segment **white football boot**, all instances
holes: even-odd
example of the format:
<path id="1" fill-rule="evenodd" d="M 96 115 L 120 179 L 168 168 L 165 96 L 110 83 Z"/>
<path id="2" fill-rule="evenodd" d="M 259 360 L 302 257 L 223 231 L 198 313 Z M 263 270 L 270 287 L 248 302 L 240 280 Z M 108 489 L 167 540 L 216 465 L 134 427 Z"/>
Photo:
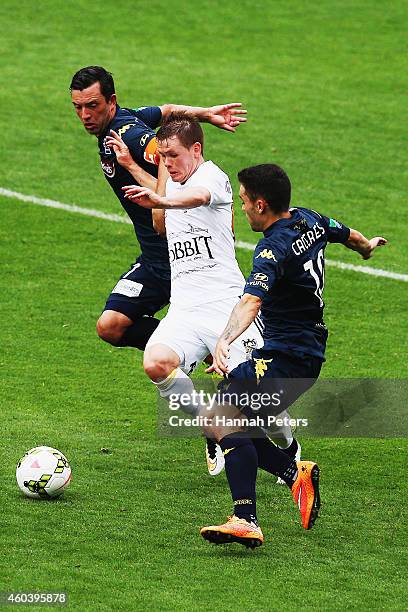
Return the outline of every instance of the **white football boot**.
<path id="1" fill-rule="evenodd" d="M 206 449 L 205 449 L 208 471 L 211 476 L 216 476 L 224 469 L 225 465 L 225 459 L 222 451 L 219 445 L 212 439 L 206 438 Z"/>

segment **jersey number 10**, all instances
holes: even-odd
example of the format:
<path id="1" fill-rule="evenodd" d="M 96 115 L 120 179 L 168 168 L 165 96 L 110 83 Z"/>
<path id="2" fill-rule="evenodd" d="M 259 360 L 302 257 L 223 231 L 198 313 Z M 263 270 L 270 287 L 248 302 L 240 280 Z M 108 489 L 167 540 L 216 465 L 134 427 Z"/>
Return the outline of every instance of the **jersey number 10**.
<path id="1" fill-rule="evenodd" d="M 324 285 L 324 252 L 321 248 L 318 253 L 315 261 L 311 259 L 307 261 L 304 265 L 304 270 L 309 272 L 316 284 L 316 288 L 314 292 L 319 301 L 320 308 L 324 306 L 323 298 L 322 300 Z"/>

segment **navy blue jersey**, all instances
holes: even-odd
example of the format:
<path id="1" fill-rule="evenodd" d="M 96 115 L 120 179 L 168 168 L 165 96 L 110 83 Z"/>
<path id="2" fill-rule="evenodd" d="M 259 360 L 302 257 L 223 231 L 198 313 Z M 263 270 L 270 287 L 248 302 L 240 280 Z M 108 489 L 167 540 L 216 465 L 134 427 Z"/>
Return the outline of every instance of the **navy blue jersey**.
<path id="1" fill-rule="evenodd" d="M 261 316 L 265 327 L 264 333 L 265 349 L 288 351 L 298 356 L 311 355 L 324 359 L 327 331 L 323 321 L 324 253 L 328 242 L 346 243 L 350 234 L 350 229 L 337 221 L 321 215 L 314 211 L 302 208 L 292 208 L 291 218 L 280 219 L 274 223 L 264 232 L 264 236 L 256 246 L 253 259 L 253 269 L 246 283 L 245 292 L 262 298 Z"/>
<path id="2" fill-rule="evenodd" d="M 122 138 L 127 145 L 134 160 L 152 176 L 157 177 L 159 160 L 157 152 L 157 144 L 154 130 L 160 123 L 162 116 L 160 107 L 147 107 L 136 109 L 120 108 L 118 105 L 115 116 L 104 132 L 100 134 L 98 140 L 101 165 L 106 178 L 132 221 L 136 236 L 140 244 L 143 261 L 153 269 L 156 274 L 166 280 L 170 278 L 167 244 L 166 239 L 158 235 L 153 228 L 151 210 L 143 208 L 125 198 L 121 187 L 135 183 L 135 178 L 117 162 L 114 150 L 105 144 L 105 140 L 111 129 L 115 130 Z"/>

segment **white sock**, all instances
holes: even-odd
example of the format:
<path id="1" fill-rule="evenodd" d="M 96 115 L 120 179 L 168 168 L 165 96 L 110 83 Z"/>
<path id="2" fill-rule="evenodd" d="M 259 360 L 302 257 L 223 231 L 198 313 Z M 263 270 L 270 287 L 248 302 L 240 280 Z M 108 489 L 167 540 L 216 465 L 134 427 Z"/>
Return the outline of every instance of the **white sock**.
<path id="1" fill-rule="evenodd" d="M 291 426 L 289 424 L 290 414 L 286 411 L 281 412 L 277 418 L 282 419 L 287 419 L 288 424 L 277 427 L 273 430 L 268 429 L 268 435 L 280 449 L 285 449 L 289 447 L 293 441 L 293 434 Z"/>
<path id="2" fill-rule="evenodd" d="M 168 400 L 174 407 L 178 406 L 182 410 L 188 414 L 195 416 L 197 415 L 202 405 L 196 392 L 191 378 L 179 368 L 175 368 L 166 379 L 158 383 L 154 382 L 155 385 L 159 391 L 160 396 Z M 188 396 L 190 396 L 190 400 L 189 402 Z"/>

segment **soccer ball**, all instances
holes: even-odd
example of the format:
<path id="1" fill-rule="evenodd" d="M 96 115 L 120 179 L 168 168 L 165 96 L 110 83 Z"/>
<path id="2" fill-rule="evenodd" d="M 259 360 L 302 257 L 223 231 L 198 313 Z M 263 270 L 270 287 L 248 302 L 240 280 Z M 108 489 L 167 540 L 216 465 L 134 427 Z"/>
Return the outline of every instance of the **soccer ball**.
<path id="1" fill-rule="evenodd" d="M 71 479 L 71 468 L 65 456 L 57 449 L 46 446 L 40 446 L 27 451 L 17 465 L 16 472 L 17 483 L 21 491 L 27 496 L 31 498 L 42 499 L 46 499 L 59 496 L 69 484 Z"/>

